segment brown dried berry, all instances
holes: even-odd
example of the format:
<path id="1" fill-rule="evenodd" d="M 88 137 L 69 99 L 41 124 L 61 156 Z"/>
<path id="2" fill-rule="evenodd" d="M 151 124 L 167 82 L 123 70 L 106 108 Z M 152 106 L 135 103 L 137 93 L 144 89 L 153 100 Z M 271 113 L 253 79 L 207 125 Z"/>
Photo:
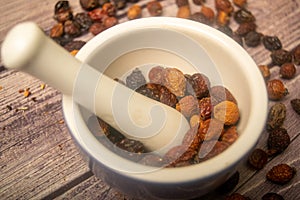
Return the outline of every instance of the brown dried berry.
<path id="1" fill-rule="evenodd" d="M 55 12 L 54 19 L 58 21 L 59 22 L 63 23 L 68 20 L 71 20 L 73 16 L 71 8 L 68 1 L 59 1 L 55 4 L 55 8 L 54 10 Z"/>
<path id="2" fill-rule="evenodd" d="M 274 79 L 267 81 L 267 90 L 268 96 L 270 100 L 279 100 L 281 99 L 288 94 L 288 90 L 287 89 L 281 80 L 277 79 Z"/>
<path id="3" fill-rule="evenodd" d="M 286 106 L 282 103 L 277 103 L 273 105 L 272 105 L 270 109 L 268 114 L 267 125 L 267 129 L 270 130 L 278 128 L 282 126 L 286 117 Z"/>
<path id="4" fill-rule="evenodd" d="M 233 35 L 233 32 L 231 28 L 228 26 L 220 26 L 219 25 L 218 30 L 222 32 L 230 37 L 234 36 Z"/>
<path id="5" fill-rule="evenodd" d="M 296 46 L 292 51 L 293 58 L 293 62 L 297 65 L 299 65 L 300 63 L 300 44 Z"/>
<path id="6" fill-rule="evenodd" d="M 78 40 L 74 41 L 76 40 L 72 41 L 63 46 L 66 50 L 70 52 L 74 50 L 79 50 L 87 43 L 84 41 Z"/>
<path id="7" fill-rule="evenodd" d="M 160 102 L 165 104 L 171 107 L 172 107 L 176 108 L 175 107 L 178 101 L 177 97 L 173 93 L 172 94 L 168 88 L 162 85 L 161 86 L 159 92 L 160 90 L 160 96 L 159 100 Z"/>
<path id="8" fill-rule="evenodd" d="M 106 2 L 108 3 L 103 4 L 102 9 L 103 12 L 107 14 L 107 15 L 112 17 L 116 15 L 116 8 L 114 4 L 110 2 Z"/>
<path id="9" fill-rule="evenodd" d="M 140 5 L 136 4 L 135 4 L 130 7 L 129 8 L 127 12 L 127 18 L 130 20 L 136 19 L 141 17 L 142 15 L 142 10 Z"/>
<path id="10" fill-rule="evenodd" d="M 175 2 L 178 7 L 185 6 L 189 5 L 189 1 L 187 0 L 176 0 Z"/>
<path id="11" fill-rule="evenodd" d="M 217 23 L 219 26 L 227 26 L 229 24 L 230 18 L 228 14 L 226 12 L 222 11 L 218 11 L 217 14 L 217 19 L 216 17 Z"/>
<path id="12" fill-rule="evenodd" d="M 299 116 L 300 114 L 300 99 L 292 99 L 290 102 L 293 109 Z"/>
<path id="13" fill-rule="evenodd" d="M 285 184 L 289 182 L 294 176 L 296 172 L 295 168 L 292 167 L 287 164 L 280 164 L 270 168 L 272 169 L 268 171 L 266 175 L 266 178 L 274 183 L 279 184 Z"/>
<path id="14" fill-rule="evenodd" d="M 98 1 L 99 0 L 81 0 L 79 1 L 82 8 L 88 11 L 92 10 L 99 6 Z"/>
<path id="15" fill-rule="evenodd" d="M 244 7 L 243 9 L 241 9 L 235 12 L 234 14 L 234 18 L 237 23 L 241 24 L 247 22 L 253 22 L 255 21 L 255 17 L 254 16 L 250 11 L 245 9 Z"/>
<path id="16" fill-rule="evenodd" d="M 242 8 L 243 7 L 247 4 L 247 0 L 233 0 L 234 5 L 235 5 Z"/>
<path id="17" fill-rule="evenodd" d="M 280 50 L 276 50 L 271 53 L 271 58 L 274 65 L 278 65 L 281 66 L 282 64 L 292 62 L 292 55 L 289 51 L 282 49 L 278 49 Z"/>
<path id="18" fill-rule="evenodd" d="M 182 142 L 182 145 L 188 146 L 190 148 L 196 151 L 198 151 L 198 150 L 200 146 L 200 142 L 201 144 L 202 140 L 198 131 L 198 127 L 196 126 L 194 126 L 189 129 L 189 130 L 185 135 Z"/>
<path id="19" fill-rule="evenodd" d="M 184 116 L 188 118 L 195 114 L 199 113 L 199 111 L 198 100 L 194 97 L 191 95 L 187 96 L 186 96 L 179 100 L 179 101 L 176 105 L 176 109 L 181 112 Z"/>
<path id="20" fill-rule="evenodd" d="M 249 200 L 249 198 L 241 194 L 237 193 L 234 193 L 228 196 L 226 196 L 224 200 Z"/>
<path id="21" fill-rule="evenodd" d="M 82 32 L 87 31 L 89 29 L 93 22 L 89 15 L 85 12 L 80 12 L 82 13 L 77 13 L 74 18 L 74 21 L 79 25 Z"/>
<path id="22" fill-rule="evenodd" d="M 237 139 L 239 136 L 237 131 L 237 127 L 235 126 L 230 126 L 230 127 L 225 129 L 221 136 L 219 140 L 226 143 L 230 145 L 234 143 Z"/>
<path id="23" fill-rule="evenodd" d="M 193 159 L 193 158 L 197 153 L 197 151 L 191 149 L 187 146 L 183 145 L 179 145 L 179 146 L 172 147 L 164 156 L 163 159 L 166 164 L 168 164 L 169 167 L 173 167 L 182 162 L 187 163 L 185 162 Z"/>
<path id="24" fill-rule="evenodd" d="M 112 16 L 113 17 L 108 17 L 104 20 L 103 24 L 105 28 L 106 29 L 107 29 L 118 24 L 118 19 L 117 18 Z"/>
<path id="25" fill-rule="evenodd" d="M 265 48 L 271 51 L 278 50 L 282 48 L 282 44 L 278 37 L 276 36 L 264 36 L 262 40 L 263 44 Z"/>
<path id="26" fill-rule="evenodd" d="M 188 84 L 192 87 L 187 87 L 189 91 L 187 91 L 189 94 L 194 95 L 199 99 L 204 98 L 202 97 L 207 97 L 209 94 L 210 82 L 208 78 L 203 74 L 199 73 L 196 73 L 191 76 L 186 76 L 187 84 Z"/>
<path id="27" fill-rule="evenodd" d="M 164 80 L 164 76 L 165 70 L 163 67 L 159 66 L 154 66 L 156 67 L 151 68 L 148 74 L 149 81 L 152 83 L 161 84 L 163 84 Z"/>
<path id="28" fill-rule="evenodd" d="M 183 97 L 185 93 L 186 87 L 186 82 L 184 74 L 179 70 L 176 68 L 166 68 L 165 71 L 164 75 L 163 84 L 165 86 L 174 94 L 179 97 Z"/>
<path id="29" fill-rule="evenodd" d="M 211 22 L 209 20 L 203 13 L 199 12 L 194 12 L 196 13 L 191 14 L 190 19 L 194 21 L 206 24 L 210 24 Z"/>
<path id="30" fill-rule="evenodd" d="M 95 22 L 102 22 L 108 17 L 107 13 L 105 13 L 102 9 L 98 8 L 94 9 L 93 10 L 88 12 L 89 17 Z"/>
<path id="31" fill-rule="evenodd" d="M 76 37 L 80 35 L 81 33 L 80 27 L 75 21 L 67 20 L 64 24 L 64 33 L 72 37 Z"/>
<path id="32" fill-rule="evenodd" d="M 139 141 L 131 139 L 125 138 L 123 139 L 117 143 L 116 144 L 116 152 L 120 155 L 128 159 L 135 161 L 137 161 L 141 159 L 143 153 L 144 153 L 147 151 L 144 145 Z M 121 151 L 124 150 L 126 151 Z M 119 148 L 121 149 L 118 149 Z"/>
<path id="33" fill-rule="evenodd" d="M 184 5 L 186 6 L 182 6 L 178 7 L 178 11 L 177 12 L 176 17 L 180 18 L 189 19 L 191 15 L 191 13 L 190 6 L 188 5 Z"/>
<path id="34" fill-rule="evenodd" d="M 215 0 L 215 6 L 218 11 L 222 11 L 228 14 L 232 13 L 234 9 L 232 3 L 228 0 Z"/>
<path id="35" fill-rule="evenodd" d="M 136 89 L 136 93 L 137 92 L 145 96 L 155 100 L 158 101 L 160 100 L 160 88 L 161 86 L 157 84 L 152 83 L 148 83 L 146 84 L 141 86 Z"/>
<path id="36" fill-rule="evenodd" d="M 249 47 L 257 47 L 261 42 L 261 40 L 262 34 L 255 31 L 250 31 L 252 32 L 247 33 L 245 37 L 244 36 L 245 44 Z"/>
<path id="37" fill-rule="evenodd" d="M 156 0 L 154 0 L 147 3 L 147 9 L 150 15 L 153 16 L 158 16 L 162 15 L 163 9 L 163 8 L 160 2 Z"/>
<path id="38" fill-rule="evenodd" d="M 198 154 L 198 159 L 199 157 L 200 161 L 204 161 L 213 157 L 220 154 L 221 153 L 228 148 L 229 145 L 226 143 L 221 141 L 215 140 L 209 140 L 211 141 L 206 141 L 201 144 Z"/>
<path id="39" fill-rule="evenodd" d="M 93 34 L 94 35 L 96 35 L 100 33 L 106 29 L 106 28 L 103 23 L 97 22 L 95 22 L 90 26 L 89 31 L 89 32 Z"/>
<path id="40" fill-rule="evenodd" d="M 282 152 L 289 146 L 290 142 L 290 137 L 286 129 L 284 128 L 276 128 L 278 129 L 274 129 L 269 132 L 269 135 L 267 143 L 268 145 L 268 154 L 271 156 L 278 154 Z"/>
<path id="41" fill-rule="evenodd" d="M 211 117 L 213 109 L 213 105 L 212 104 L 211 99 L 210 97 L 206 97 L 199 100 L 199 112 L 201 120 L 205 120 Z"/>
<path id="42" fill-rule="evenodd" d="M 256 29 L 256 24 L 253 22 L 243 22 L 245 23 L 241 23 L 235 33 L 239 35 L 240 36 L 244 36 L 248 33 L 252 31 L 255 31 Z"/>
<path id="43" fill-rule="evenodd" d="M 271 193 L 266 193 L 266 194 L 262 196 L 262 200 L 284 200 L 283 196 L 279 195 L 280 194 L 269 192 Z"/>
<path id="44" fill-rule="evenodd" d="M 259 65 L 258 67 L 261 72 L 262 75 L 265 80 L 269 78 L 271 74 L 270 71 L 269 67 L 266 65 Z"/>
<path id="45" fill-rule="evenodd" d="M 131 72 L 131 74 L 126 77 L 126 86 L 134 90 L 141 86 L 146 84 L 146 81 L 144 76 L 141 71 L 137 68 L 135 69 Z"/>
<path id="46" fill-rule="evenodd" d="M 203 5 L 201 8 L 200 12 L 206 17 L 210 24 L 212 24 L 214 20 L 215 16 L 215 14 L 213 10 L 214 9 L 209 8 L 211 7 L 205 6 Z"/>
<path id="47" fill-rule="evenodd" d="M 223 122 L 224 122 L 225 125 L 232 125 L 236 124 L 239 119 L 240 115 L 239 113 L 239 109 L 237 105 L 231 101 L 223 101 L 214 106 L 213 114 L 215 118 Z"/>
<path id="48" fill-rule="evenodd" d="M 250 165 L 252 167 L 257 170 L 262 169 L 267 163 L 268 159 L 268 155 L 264 150 L 260 149 L 255 149 L 255 151 L 254 149 L 248 158 L 248 162 Z"/>
<path id="49" fill-rule="evenodd" d="M 64 28 L 62 23 L 58 23 L 56 24 L 51 28 L 50 33 L 50 37 L 52 38 L 56 38 L 61 37 L 64 33 Z"/>
<path id="50" fill-rule="evenodd" d="M 196 5 L 203 5 L 205 1 L 206 0 L 193 0 L 193 3 Z"/>
<path id="51" fill-rule="evenodd" d="M 217 191 L 221 193 L 227 193 L 231 191 L 235 188 L 239 181 L 240 177 L 240 173 L 237 171 L 232 175 L 230 176 L 228 180 L 219 187 L 218 187 Z"/>
<path id="52" fill-rule="evenodd" d="M 216 119 L 212 118 L 211 118 L 204 121 L 200 124 L 199 131 L 200 137 L 202 141 L 217 140 L 218 140 L 221 135 L 223 134 L 224 128 L 224 124 L 220 121 Z"/>
<path id="53" fill-rule="evenodd" d="M 296 68 L 294 64 L 292 63 L 283 63 L 285 64 L 281 65 L 279 73 L 280 73 L 281 78 L 288 79 L 290 79 L 294 77 L 296 73 Z"/>

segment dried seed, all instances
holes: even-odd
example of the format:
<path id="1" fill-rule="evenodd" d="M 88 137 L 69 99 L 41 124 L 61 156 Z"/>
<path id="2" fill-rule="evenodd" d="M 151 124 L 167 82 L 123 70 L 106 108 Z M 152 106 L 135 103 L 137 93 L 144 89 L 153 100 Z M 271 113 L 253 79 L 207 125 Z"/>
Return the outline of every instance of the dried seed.
<path id="1" fill-rule="evenodd" d="M 290 142 L 290 137 L 286 129 L 281 127 L 281 128 L 274 129 L 269 132 L 269 135 L 267 143 L 268 145 L 268 154 L 271 156 L 278 154 L 282 152 L 289 146 Z"/>
<path id="2" fill-rule="evenodd" d="M 254 149 L 248 158 L 248 163 L 249 163 L 252 168 L 253 166 L 253 168 L 258 170 L 263 168 L 267 163 L 268 159 L 268 155 L 264 150 L 260 149 L 255 149 L 255 151 Z"/>
<path id="3" fill-rule="evenodd" d="M 256 25 L 254 22 L 243 22 L 245 23 L 241 23 L 235 33 L 239 35 L 240 36 L 244 36 L 248 33 L 252 31 L 255 31 L 257 26 Z"/>
<path id="4" fill-rule="evenodd" d="M 300 99 L 292 99 L 290 102 L 293 109 L 299 116 L 300 114 Z"/>
<path id="5" fill-rule="evenodd" d="M 268 171 L 266 175 L 266 178 L 274 183 L 279 184 L 285 184 L 289 182 L 294 176 L 296 172 L 296 169 L 292 167 L 287 164 L 280 164 L 270 168 L 272 169 Z"/>
<path id="6" fill-rule="evenodd" d="M 272 106 L 269 111 L 268 115 L 267 124 L 267 129 L 270 130 L 278 128 L 282 126 L 286 117 L 286 106 L 282 103 L 277 103 L 273 105 Z"/>

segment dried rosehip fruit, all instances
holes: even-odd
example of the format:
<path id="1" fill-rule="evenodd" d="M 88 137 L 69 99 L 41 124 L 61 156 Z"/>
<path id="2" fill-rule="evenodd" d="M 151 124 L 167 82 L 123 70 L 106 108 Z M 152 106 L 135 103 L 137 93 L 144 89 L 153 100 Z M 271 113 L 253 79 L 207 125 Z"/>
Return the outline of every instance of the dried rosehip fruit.
<path id="1" fill-rule="evenodd" d="M 299 116 L 300 114 L 300 99 L 292 99 L 290 102 L 293 109 Z"/>
<path id="2" fill-rule="evenodd" d="M 198 151 L 198 150 L 200 146 L 200 142 L 201 144 L 202 140 L 198 131 L 198 127 L 197 126 L 193 126 L 193 127 L 189 129 L 189 130 L 185 135 L 182 142 L 182 145 L 184 145 L 196 151 Z"/>
<path id="3" fill-rule="evenodd" d="M 255 31 L 250 31 L 252 32 L 247 33 L 245 37 L 244 36 L 245 44 L 249 47 L 254 47 L 258 46 L 261 42 L 261 40 L 262 34 Z"/>
<path id="4" fill-rule="evenodd" d="M 146 84 L 146 81 L 144 76 L 141 71 L 137 68 L 135 69 L 134 69 L 130 75 L 126 77 L 126 86 L 134 90 L 143 85 Z"/>
<path id="5" fill-rule="evenodd" d="M 88 11 L 92 10 L 98 7 L 99 6 L 98 1 L 99 0 L 81 0 L 79 1 L 82 8 Z"/>
<path id="6" fill-rule="evenodd" d="M 93 34 L 94 35 L 96 35 L 100 33 L 106 29 L 106 28 L 103 23 L 97 22 L 95 22 L 90 26 L 89 31 L 89 32 Z"/>
<path id="7" fill-rule="evenodd" d="M 49 36 L 52 38 L 57 38 L 61 37 L 64 33 L 64 28 L 62 23 L 58 23 L 56 24 L 51 28 Z"/>
<path id="8" fill-rule="evenodd" d="M 158 16 L 162 15 L 163 9 L 163 8 L 160 2 L 156 0 L 154 0 L 147 3 L 147 9 L 150 15 L 153 16 Z"/>
<path id="9" fill-rule="evenodd" d="M 104 20 L 103 24 L 105 28 L 106 29 L 107 29 L 118 24 L 118 19 L 116 17 L 110 16 L 112 17 L 108 17 Z"/>
<path id="10" fill-rule="evenodd" d="M 211 23 L 210 21 L 203 13 L 199 12 L 196 12 L 190 15 L 190 19 L 194 21 L 206 24 L 210 24 Z"/>
<path id="11" fill-rule="evenodd" d="M 247 22 L 253 22 L 255 21 L 255 17 L 254 16 L 250 11 L 245 9 L 244 7 L 243 9 L 241 9 L 235 12 L 234 14 L 234 18 L 237 23 L 241 24 Z"/>
<path id="12" fill-rule="evenodd" d="M 218 187 L 217 191 L 221 193 L 227 193 L 231 191 L 235 188 L 239 181 L 240 175 L 240 174 L 237 170 L 228 180 L 219 187 Z"/>
<path id="13" fill-rule="evenodd" d="M 278 50 L 282 48 L 282 44 L 278 37 L 276 36 L 264 36 L 262 40 L 263 44 L 265 48 L 271 51 Z"/>
<path id="14" fill-rule="evenodd" d="M 59 22 L 63 23 L 68 20 L 71 20 L 73 16 L 71 8 L 68 1 L 59 1 L 55 4 L 54 13 L 55 13 L 54 18 L 56 20 Z"/>
<path id="15" fill-rule="evenodd" d="M 209 94 L 210 82 L 208 78 L 203 74 L 200 73 L 196 73 L 191 76 L 186 76 L 187 84 L 188 84 L 192 87 L 188 87 L 186 88 L 190 91 L 187 91 L 189 94 L 194 95 L 199 99 L 204 98 L 202 97 L 207 97 Z"/>
<path id="16" fill-rule="evenodd" d="M 85 41 L 77 40 L 76 41 L 72 41 L 63 46 L 66 50 L 70 52 L 74 50 L 80 50 L 86 43 Z"/>
<path id="17" fill-rule="evenodd" d="M 276 128 L 278 129 L 274 129 L 269 132 L 269 135 L 267 143 L 268 145 L 268 154 L 271 156 L 278 154 L 282 152 L 289 146 L 290 142 L 290 137 L 286 129 L 284 128 Z"/>
<path id="18" fill-rule="evenodd" d="M 118 147 L 115 151 L 120 155 L 128 159 L 135 161 L 137 161 L 141 159 L 143 153 L 144 153 L 147 151 L 144 145 L 139 141 L 131 139 L 125 138 L 123 139 L 117 143 L 116 142 L 116 147 Z M 121 149 L 118 149 L 119 148 Z M 125 151 L 122 151 L 123 150 Z"/>
<path id="19" fill-rule="evenodd" d="M 175 2 L 178 7 L 185 6 L 189 5 L 189 1 L 187 0 L 176 0 Z"/>
<path id="20" fill-rule="evenodd" d="M 269 78 L 271 74 L 270 71 L 269 67 L 266 65 L 259 65 L 258 67 L 261 72 L 263 77 L 264 77 L 265 80 Z"/>
<path id="21" fill-rule="evenodd" d="M 69 36 L 72 37 L 76 37 L 80 35 L 81 33 L 80 27 L 75 21 L 67 20 L 66 22 L 65 20 L 64 27 L 64 33 Z"/>
<path id="22" fill-rule="evenodd" d="M 223 101 L 214 106 L 213 114 L 215 118 L 223 122 L 224 122 L 225 125 L 232 125 L 236 124 L 240 117 L 239 110 L 238 106 L 234 103 L 226 100 L 227 101 Z"/>
<path id="23" fill-rule="evenodd" d="M 298 45 L 292 50 L 293 58 L 293 62 L 297 65 L 299 65 L 300 63 L 300 44 Z"/>
<path id="24" fill-rule="evenodd" d="M 200 12 L 205 16 L 208 21 L 209 24 L 212 24 L 214 22 L 215 14 L 214 12 L 210 7 L 206 6 L 203 5 L 201 8 Z"/>
<path id="25" fill-rule="evenodd" d="M 282 81 L 278 79 L 274 79 L 267 81 L 267 90 L 268 96 L 270 100 L 279 100 L 281 99 L 288 94 L 288 90 L 285 87 Z"/>
<path id="26" fill-rule="evenodd" d="M 106 2 L 108 3 L 103 4 L 102 9 L 102 11 L 108 15 L 108 16 L 113 17 L 116 15 L 116 8 L 114 4 L 110 2 Z"/>
<path id="27" fill-rule="evenodd" d="M 286 117 L 286 106 L 282 103 L 277 103 L 273 105 L 272 105 L 270 109 L 268 114 L 267 125 L 267 129 L 270 130 L 278 128 L 282 126 Z"/>
<path id="28" fill-rule="evenodd" d="M 267 194 L 263 195 L 262 200 L 284 200 L 283 196 L 279 195 L 280 194 L 269 192 L 271 193 L 265 193 Z"/>
<path id="29" fill-rule="evenodd" d="M 234 193 L 228 196 L 226 196 L 224 200 L 251 200 L 249 198 L 241 194 L 237 193 Z"/>
<path id="30" fill-rule="evenodd" d="M 172 94 L 168 88 L 162 85 L 161 84 L 160 91 L 160 96 L 159 100 L 160 102 L 165 104 L 171 107 L 172 107 L 176 108 L 175 107 L 178 101 L 177 97 L 173 93 Z"/>
<path id="31" fill-rule="evenodd" d="M 160 100 L 160 88 L 161 86 L 157 84 L 149 83 L 144 85 L 143 85 L 137 88 L 136 91 L 137 92 L 145 96 L 155 100 L 158 101 Z"/>
<path id="32" fill-rule="evenodd" d="M 271 53 L 271 58 L 274 65 L 278 65 L 281 66 L 282 64 L 292 62 L 292 55 L 289 51 L 282 49 L 278 49 L 280 50 L 276 50 Z"/>
<path id="33" fill-rule="evenodd" d="M 292 63 L 283 63 L 285 64 L 281 65 L 279 73 L 280 73 L 281 78 L 288 79 L 290 79 L 294 77 L 296 73 L 296 68 L 294 64 Z"/>
<path id="34" fill-rule="evenodd" d="M 88 30 L 93 23 L 93 22 L 89 15 L 85 12 L 80 12 L 82 13 L 77 13 L 74 18 L 74 21 L 80 26 L 80 30 L 83 32 L 88 31 Z"/>
<path id="35" fill-rule="evenodd" d="M 201 140 L 201 141 L 218 140 L 220 136 L 221 136 L 224 130 L 224 124 L 220 121 L 216 119 L 212 118 L 210 118 L 202 122 L 199 128 L 199 132 Z"/>
<path id="36" fill-rule="evenodd" d="M 228 0 L 215 0 L 215 6 L 218 11 L 222 11 L 228 14 L 231 14 L 232 13 L 234 9 L 232 3 Z"/>
<path id="37" fill-rule="evenodd" d="M 108 17 L 107 13 L 102 10 L 103 9 L 97 8 L 95 9 L 94 9 L 88 12 L 89 17 L 95 22 L 102 22 Z"/>
<path id="38" fill-rule="evenodd" d="M 190 95 L 188 95 L 179 100 L 179 101 L 176 105 L 176 109 L 181 112 L 184 116 L 188 118 L 195 114 L 199 113 L 199 110 L 198 101 L 194 96 Z"/>
<path id="39" fill-rule="evenodd" d="M 176 16 L 177 17 L 179 18 L 190 19 L 191 14 L 191 10 L 189 5 L 184 5 L 186 6 L 182 6 L 178 7 L 178 10 Z"/>
<path id="40" fill-rule="evenodd" d="M 110 1 L 113 2 L 116 7 L 117 11 L 118 10 L 125 8 L 127 4 L 127 0 L 114 0 Z M 111 0 L 107 0 L 107 2 L 103 3 L 102 2 L 102 6 L 106 3 L 107 3 Z"/>
<path id="41" fill-rule="evenodd" d="M 164 80 L 164 76 L 165 70 L 164 68 L 160 66 L 156 66 L 156 67 L 151 68 L 148 74 L 148 77 L 151 83 L 163 84 Z"/>
<path id="42" fill-rule="evenodd" d="M 225 129 L 221 136 L 219 140 L 226 143 L 230 145 L 234 143 L 237 139 L 239 136 L 237 131 L 237 127 L 235 126 L 230 126 L 230 127 Z"/>
<path id="43" fill-rule="evenodd" d="M 142 10 L 140 5 L 136 4 L 133 5 L 128 9 L 127 14 L 127 18 L 130 20 L 136 19 L 141 17 L 142 15 Z"/>
<path id="44" fill-rule="evenodd" d="M 245 23 L 241 23 L 235 33 L 240 36 L 244 36 L 248 33 L 252 31 L 255 31 L 256 29 L 256 24 L 253 22 L 243 22 Z"/>
<path id="45" fill-rule="evenodd" d="M 182 163 L 189 164 L 186 162 L 188 162 L 193 159 L 193 158 L 197 153 L 198 152 L 194 150 L 189 148 L 189 147 L 184 145 L 180 145 L 172 148 L 163 156 L 164 163 L 168 164 L 168 167 L 172 167 L 179 166 L 178 164 Z"/>
<path id="46" fill-rule="evenodd" d="M 266 178 L 274 183 L 279 184 L 285 184 L 291 180 L 294 176 L 296 172 L 296 169 L 292 167 L 287 164 L 280 164 L 270 168 L 272 169 L 268 171 L 266 175 Z"/>
<path id="47" fill-rule="evenodd" d="M 201 144 L 198 154 L 198 159 L 199 157 L 200 161 L 204 161 L 209 159 L 221 153 L 228 148 L 229 145 L 226 143 L 221 141 L 215 140 L 208 140 L 210 141 L 206 141 Z"/>
<path id="48" fill-rule="evenodd" d="M 212 104 L 211 99 L 210 97 L 206 97 L 199 100 L 199 112 L 201 120 L 205 120 L 211 117 L 213 109 L 213 105 Z"/>
<path id="49" fill-rule="evenodd" d="M 217 23 L 219 26 L 228 26 L 230 19 L 229 15 L 227 15 L 229 14 L 223 11 L 218 11 L 217 14 L 217 19 L 216 17 Z"/>
<path id="50" fill-rule="evenodd" d="M 263 168 L 267 163 L 268 159 L 268 155 L 264 150 L 260 149 L 255 149 L 255 151 L 254 149 L 248 158 L 248 161 L 249 165 L 255 169 L 257 169 L 258 170 Z"/>
<path id="51" fill-rule="evenodd" d="M 235 5 L 242 8 L 243 7 L 246 5 L 247 1 L 248 0 L 233 0 L 234 5 Z"/>
<path id="52" fill-rule="evenodd" d="M 233 32 L 231 28 L 228 26 L 220 26 L 219 25 L 218 30 L 224 33 L 230 37 L 234 36 L 233 35 Z"/>
<path id="53" fill-rule="evenodd" d="M 166 68 L 164 73 L 164 77 L 163 84 L 165 86 L 174 94 L 179 97 L 183 97 L 185 93 L 186 87 L 186 82 L 184 74 L 179 70 L 175 68 Z"/>

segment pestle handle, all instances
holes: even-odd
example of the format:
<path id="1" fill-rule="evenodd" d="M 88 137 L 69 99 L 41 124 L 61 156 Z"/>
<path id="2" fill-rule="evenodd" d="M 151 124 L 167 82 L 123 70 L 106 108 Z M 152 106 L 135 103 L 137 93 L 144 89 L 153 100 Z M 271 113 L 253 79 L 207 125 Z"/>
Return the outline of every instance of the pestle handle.
<path id="1" fill-rule="evenodd" d="M 87 64 L 80 61 L 74 57 L 68 52 L 45 35 L 43 31 L 33 22 L 25 22 L 14 27 L 7 35 L 2 45 L 1 53 L 5 67 L 23 71 L 36 77 L 62 92 L 62 93 L 73 97 L 74 101 L 91 111 L 129 138 L 141 141 L 149 150 L 164 152 L 174 145 L 178 145 L 189 128 L 189 124 L 183 116 L 174 109 L 137 93 L 123 85 L 104 75 Z"/>

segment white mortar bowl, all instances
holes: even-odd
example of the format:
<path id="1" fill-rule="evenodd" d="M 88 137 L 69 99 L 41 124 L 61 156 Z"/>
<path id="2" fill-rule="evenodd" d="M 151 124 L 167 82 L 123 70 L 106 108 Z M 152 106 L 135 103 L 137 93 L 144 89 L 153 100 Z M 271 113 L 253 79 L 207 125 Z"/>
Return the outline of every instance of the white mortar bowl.
<path id="1" fill-rule="evenodd" d="M 237 141 L 222 153 L 202 163 L 186 167 L 151 169 L 123 158 L 112 152 L 99 142 L 87 126 L 87 122 L 92 114 L 73 102 L 71 97 L 63 96 L 63 110 L 66 122 L 72 136 L 82 153 L 89 166 L 95 175 L 122 192 L 139 199 L 187 199 L 203 195 L 211 191 L 220 185 L 234 173 L 237 166 L 246 159 L 249 153 L 255 146 L 260 136 L 264 126 L 267 114 L 267 95 L 264 81 L 254 61 L 242 47 L 224 34 L 212 28 L 194 21 L 176 18 L 162 17 L 145 18 L 122 23 L 107 30 L 96 36 L 81 49 L 76 57 L 112 77 L 112 78 L 121 77 L 139 65 L 147 63 L 159 63 L 180 68 L 185 73 L 191 73 L 195 71 L 200 71 L 207 75 L 213 84 L 218 77 L 212 77 L 218 71 L 222 82 L 233 94 L 237 100 L 241 115 L 238 125 L 238 131 L 240 135 Z M 125 52 L 142 48 L 153 43 L 155 48 L 162 48 L 177 54 L 183 54 L 183 60 L 180 56 L 166 55 L 161 52 L 141 52 L 130 56 L 127 60 L 117 59 Z M 207 53 L 200 53 L 202 57 L 208 55 L 217 68 L 209 69 L 213 66 L 201 65 L 205 63 L 212 64 L 208 58 L 199 58 L 202 62 L 193 67 L 198 58 L 191 62 L 191 66 L 182 64 L 187 60 L 194 59 L 199 54 L 188 48 L 190 38 L 193 42 L 203 47 Z M 165 42 L 166 38 L 162 35 L 157 35 L 141 37 L 142 33 L 147 35 L 148 30 L 153 31 L 161 30 L 162 33 L 170 31 L 183 34 L 183 39 L 174 40 L 170 43 Z"/>

